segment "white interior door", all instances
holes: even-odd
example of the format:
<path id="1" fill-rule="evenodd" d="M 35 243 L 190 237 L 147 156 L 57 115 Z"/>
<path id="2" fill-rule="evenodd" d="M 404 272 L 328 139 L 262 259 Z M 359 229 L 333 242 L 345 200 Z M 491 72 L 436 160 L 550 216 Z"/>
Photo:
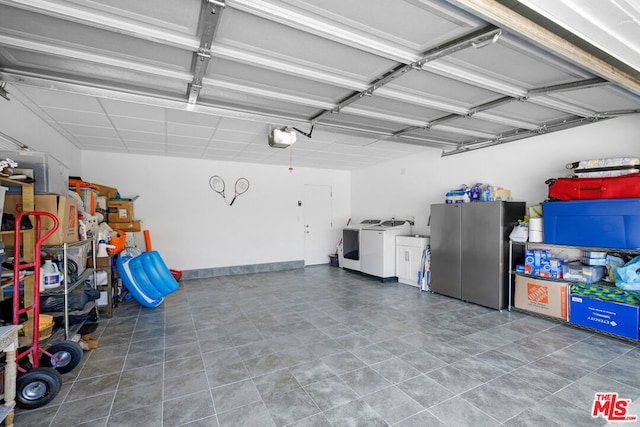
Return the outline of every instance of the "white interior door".
<path id="1" fill-rule="evenodd" d="M 331 186 L 327 185 L 304 185 L 304 192 L 303 206 L 304 216 L 305 250 L 305 265 L 311 265 L 324 264 L 329 262 L 329 254 L 334 252 L 339 241 L 334 241 L 332 230 L 332 199 Z"/>

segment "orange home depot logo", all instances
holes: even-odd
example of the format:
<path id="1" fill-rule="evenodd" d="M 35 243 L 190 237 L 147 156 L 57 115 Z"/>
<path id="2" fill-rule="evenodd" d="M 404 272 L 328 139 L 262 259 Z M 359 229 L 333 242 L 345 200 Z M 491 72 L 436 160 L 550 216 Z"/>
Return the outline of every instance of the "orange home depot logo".
<path id="1" fill-rule="evenodd" d="M 596 393 L 592 409 L 592 417 L 602 417 L 608 421 L 613 422 L 633 422 L 637 421 L 637 416 L 627 414 L 631 399 L 623 399 L 618 397 L 618 393 L 606 392 L 608 393 Z"/>
<path id="2" fill-rule="evenodd" d="M 77 226 L 78 215 L 76 206 L 74 205 L 70 205 L 68 214 L 69 214 L 68 218 L 68 222 L 69 228 L 76 228 Z"/>
<path id="3" fill-rule="evenodd" d="M 528 300 L 534 302 L 544 304 L 548 304 L 549 300 L 548 287 L 546 286 L 539 285 L 528 283 Z"/>

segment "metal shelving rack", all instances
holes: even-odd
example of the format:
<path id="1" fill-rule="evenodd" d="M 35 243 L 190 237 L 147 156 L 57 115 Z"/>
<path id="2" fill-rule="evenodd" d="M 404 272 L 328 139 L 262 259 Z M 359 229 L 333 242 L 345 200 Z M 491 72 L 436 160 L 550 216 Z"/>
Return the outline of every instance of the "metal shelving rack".
<path id="1" fill-rule="evenodd" d="M 68 254 L 69 248 L 76 248 L 90 244 L 93 262 L 95 266 L 96 245 L 95 238 L 71 243 L 63 243 L 62 245 L 46 246 L 49 248 L 55 247 L 56 248 L 62 247 L 63 253 L 63 268 L 64 276 L 62 286 L 59 288 L 44 290 L 40 296 L 64 295 L 64 309 L 63 313 L 64 319 L 64 340 L 70 339 L 71 333 L 71 329 L 69 323 L 69 301 L 69 294 L 80 286 L 93 274 L 93 288 L 97 282 L 96 268 L 87 267 L 78 277 L 74 282 L 69 283 L 68 278 Z M 83 324 L 79 323 L 74 329 L 78 329 Z M 54 334 L 50 339 L 57 338 L 57 334 Z"/>
<path id="2" fill-rule="evenodd" d="M 525 250 L 529 248 L 543 248 L 574 249 L 600 252 L 617 253 L 632 255 L 640 255 L 640 250 L 627 249 L 621 248 L 606 248 L 590 246 L 581 246 L 545 243 L 541 242 L 517 242 L 509 241 L 509 248 L 509 312 L 513 309 L 525 313 L 560 323 L 565 323 L 573 327 L 589 331 L 627 341 L 637 343 L 638 341 L 633 339 L 596 329 L 573 323 L 569 321 L 571 291 L 567 289 L 567 319 L 561 319 L 515 307 L 512 305 L 513 287 L 513 278 L 516 274 L 526 277 L 566 283 L 570 285 L 571 282 L 562 279 L 558 279 L 529 275 L 515 271 L 514 264 L 514 246 L 522 247 Z"/>

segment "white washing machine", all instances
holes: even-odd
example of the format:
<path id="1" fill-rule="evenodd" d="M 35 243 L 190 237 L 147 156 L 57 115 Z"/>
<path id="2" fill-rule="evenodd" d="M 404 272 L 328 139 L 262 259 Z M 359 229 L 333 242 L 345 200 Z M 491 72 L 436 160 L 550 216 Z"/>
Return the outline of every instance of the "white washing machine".
<path id="1" fill-rule="evenodd" d="M 361 234 L 360 251 L 361 272 L 381 278 L 383 281 L 389 279 L 395 279 L 396 275 L 396 236 L 411 234 L 412 226 L 409 221 L 391 219 L 372 226 L 363 227 Z"/>
<path id="2" fill-rule="evenodd" d="M 347 226 L 343 230 L 343 268 L 355 271 L 360 271 L 361 269 L 360 253 L 361 231 L 364 227 L 372 226 L 380 223 L 383 221 L 376 219 L 366 219 L 359 223 Z"/>

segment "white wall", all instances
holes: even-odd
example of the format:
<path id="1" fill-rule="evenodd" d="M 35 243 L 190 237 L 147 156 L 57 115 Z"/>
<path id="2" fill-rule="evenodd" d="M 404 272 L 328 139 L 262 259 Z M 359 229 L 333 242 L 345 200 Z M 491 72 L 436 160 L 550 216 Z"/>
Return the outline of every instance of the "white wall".
<path id="1" fill-rule="evenodd" d="M 439 150 L 398 160 L 356 171 L 352 175 L 352 217 L 358 221 L 366 218 L 415 217 L 414 233 L 430 233 L 427 224 L 431 203 L 444 203 L 444 196 L 447 191 L 463 184 L 472 185 L 478 181 L 511 189 L 514 200 L 526 201 L 529 206 L 543 201 L 548 195 L 545 179 L 566 176 L 569 171 L 564 168 L 566 163 L 584 159 L 626 156 L 640 157 L 640 116 L 634 115 L 594 123 L 580 127 L 457 155 L 441 157 Z"/>
<path id="2" fill-rule="evenodd" d="M 26 145 L 33 151 L 47 152 L 53 156 L 68 167 L 72 176 L 80 174 L 81 151 L 42 119 L 25 107 L 11 90 L 11 86 L 7 86 L 11 102 L 0 97 L 0 132 Z"/>
<path id="3" fill-rule="evenodd" d="M 278 166 L 137 155 L 126 155 L 84 151 L 82 155 L 82 179 L 118 188 L 122 197 L 141 196 L 134 203 L 134 214 L 150 232 L 153 249 L 158 250 L 169 267 L 184 270 L 300 260 L 304 260 L 304 227 L 303 208 L 297 205 L 298 200 L 303 200 L 304 184 L 318 184 L 331 185 L 333 190 L 333 241 L 337 244 L 340 239 L 342 227 L 350 213 L 350 173 L 345 171 L 299 168 L 290 173 L 285 166 Z M 245 177 L 250 180 L 250 189 L 236 200 L 233 206 L 227 206 L 219 195 L 210 189 L 208 182 L 211 175 L 220 175 L 226 180 L 227 197 L 230 202 L 234 194 L 233 186 L 236 178 Z M 327 254 L 336 250 L 333 245 L 327 249 Z"/>

